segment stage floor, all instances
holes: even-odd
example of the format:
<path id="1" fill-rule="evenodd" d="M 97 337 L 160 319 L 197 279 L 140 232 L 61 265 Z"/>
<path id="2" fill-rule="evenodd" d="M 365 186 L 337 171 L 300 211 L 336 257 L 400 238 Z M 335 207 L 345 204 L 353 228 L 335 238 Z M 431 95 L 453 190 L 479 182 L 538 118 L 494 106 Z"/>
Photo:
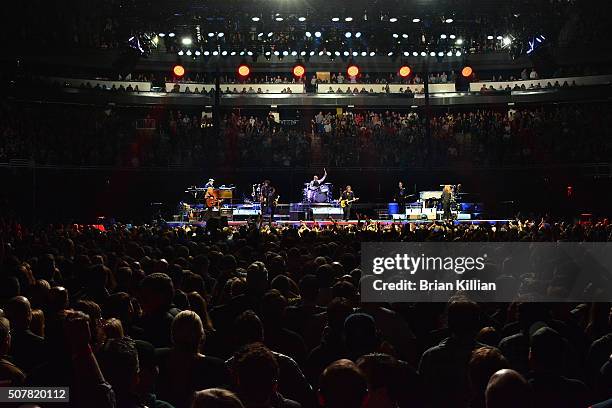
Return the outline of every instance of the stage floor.
<path id="1" fill-rule="evenodd" d="M 330 226 L 336 224 L 341 226 L 356 225 L 360 222 L 358 220 L 340 221 L 340 220 L 333 222 L 328 220 L 314 221 L 291 221 L 280 220 L 272 222 L 272 225 L 283 226 L 290 226 L 297 227 L 304 225 L 309 227 L 316 226 Z M 422 224 L 427 224 L 440 223 L 443 221 L 437 220 L 369 220 L 370 223 L 375 223 L 385 225 Z M 507 224 L 514 220 L 508 219 L 485 219 L 475 220 L 453 220 L 454 225 L 465 224 L 471 224 L 475 225 L 482 224 L 488 224 L 492 225 L 499 224 Z M 193 226 L 206 226 L 206 221 L 197 221 L 193 222 L 179 221 L 168 221 L 167 225 L 172 227 Z M 260 221 L 251 221 L 244 220 L 240 221 L 228 221 L 228 226 L 242 226 L 251 223 L 257 223 Z M 268 225 L 269 221 L 264 221 L 262 225 Z M 366 223 L 362 219 L 361 224 Z"/>

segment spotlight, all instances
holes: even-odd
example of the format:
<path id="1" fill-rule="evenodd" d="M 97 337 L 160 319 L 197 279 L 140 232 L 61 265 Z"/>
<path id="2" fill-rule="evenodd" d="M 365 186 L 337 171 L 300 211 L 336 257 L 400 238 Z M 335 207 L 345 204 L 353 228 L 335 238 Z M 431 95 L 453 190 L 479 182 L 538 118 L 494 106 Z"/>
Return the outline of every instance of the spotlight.
<path id="1" fill-rule="evenodd" d="M 499 35 L 495 38 L 498 40 L 503 40 L 503 37 L 500 35 Z"/>
<path id="2" fill-rule="evenodd" d="M 352 54 L 353 56 L 357 56 L 360 54 L 356 51 L 353 51 Z"/>
<path id="3" fill-rule="evenodd" d="M 284 21 L 283 20 L 283 18 L 279 16 L 278 15 L 275 19 L 275 21 L 280 22 Z"/>
<path id="4" fill-rule="evenodd" d="M 311 32 L 307 31 L 306 33 L 305 31 L 305 35 L 308 39 L 309 38 L 312 36 Z"/>
<path id="5" fill-rule="evenodd" d="M 506 46 L 510 45 L 512 42 L 511 38 L 507 37 L 504 37 L 503 40 L 503 44 Z"/>
<path id="6" fill-rule="evenodd" d="M 184 76 L 185 72 L 185 68 L 181 65 L 178 65 L 178 64 L 174 66 L 172 70 L 173 74 L 178 78 L 180 78 Z"/>
<path id="7" fill-rule="evenodd" d="M 268 37 L 272 37 L 273 36 L 273 32 L 269 32 L 268 35 Z"/>
<path id="8" fill-rule="evenodd" d="M 449 57 L 451 57 L 453 55 L 452 51 L 448 51 L 446 55 Z"/>
<path id="9" fill-rule="evenodd" d="M 414 23 L 419 23 L 420 21 L 420 19 L 419 18 L 415 18 L 411 21 Z"/>
<path id="10" fill-rule="evenodd" d="M 346 32 L 345 35 L 346 38 L 351 38 L 352 34 L 351 32 Z"/>
<path id="11" fill-rule="evenodd" d="M 195 53 L 196 56 L 200 56 L 201 54 L 202 53 L 198 50 L 196 50 Z"/>
<path id="12" fill-rule="evenodd" d="M 259 32 L 261 33 L 258 33 L 257 37 L 260 38 L 265 34 L 263 32 Z"/>
<path id="13" fill-rule="evenodd" d="M 455 39 L 457 37 L 453 34 L 452 34 L 448 37 L 451 39 Z"/>
<path id="14" fill-rule="evenodd" d="M 260 20 L 260 18 L 255 16 L 256 17 L 252 17 L 252 21 L 255 22 L 261 21 Z"/>
<path id="15" fill-rule="evenodd" d="M 304 16 L 300 17 L 299 16 L 298 21 L 302 22 L 306 21 L 306 17 L 302 17 Z"/>
<path id="16" fill-rule="evenodd" d="M 423 57 L 427 56 L 427 53 L 424 51 L 422 51 L 420 55 Z"/>
<path id="17" fill-rule="evenodd" d="M 228 52 L 225 50 L 224 49 L 221 53 L 222 56 L 227 56 Z"/>
<path id="18" fill-rule="evenodd" d="M 325 55 L 324 54 L 324 51 L 320 50 L 322 51 L 319 51 L 318 55 L 321 56 Z"/>
<path id="19" fill-rule="evenodd" d="M 372 51 L 371 51 L 369 55 L 371 56 L 369 57 L 372 57 L 376 55 L 376 52 Z"/>
<path id="20" fill-rule="evenodd" d="M 191 50 L 187 50 L 186 53 L 187 56 L 191 56 L 192 54 Z"/>
<path id="21" fill-rule="evenodd" d="M 184 45 L 188 46 L 192 44 L 192 39 L 188 37 L 184 37 L 183 39 L 182 37 L 181 43 Z"/>
<path id="22" fill-rule="evenodd" d="M 338 17 L 334 17 L 330 20 L 333 22 L 338 22 L 339 20 L 339 18 Z"/>
<path id="23" fill-rule="evenodd" d="M 320 38 L 322 34 L 321 33 L 320 31 L 316 31 L 314 34 L 316 38 Z"/>
<path id="24" fill-rule="evenodd" d="M 445 22 L 450 24 L 451 22 L 452 24 L 453 20 L 452 18 L 449 18 L 445 20 Z"/>
<path id="25" fill-rule="evenodd" d="M 492 40 L 495 38 L 491 35 L 488 35 L 487 38 L 488 40 Z"/>
<path id="26" fill-rule="evenodd" d="M 230 56 L 235 56 L 236 55 L 236 51 L 231 51 Z"/>
<path id="27" fill-rule="evenodd" d="M 215 36 L 215 33 L 211 32 L 209 32 L 208 34 L 209 35 L 207 36 L 211 38 Z"/>
<path id="28" fill-rule="evenodd" d="M 402 33 L 402 37 L 405 39 L 409 38 L 408 37 L 408 34 L 404 33 L 403 35 Z"/>
<path id="29" fill-rule="evenodd" d="M 444 55 L 444 52 L 440 51 L 439 53 L 438 51 L 438 56 L 441 57 L 445 56 Z"/>
<path id="30" fill-rule="evenodd" d="M 362 51 L 361 54 L 361 55 L 365 57 L 366 55 L 367 57 L 367 52 L 366 51 Z"/>
<path id="31" fill-rule="evenodd" d="M 473 73 L 473 69 L 469 66 L 466 66 L 462 69 L 461 74 L 464 78 L 468 78 L 471 77 Z"/>
<path id="32" fill-rule="evenodd" d="M 393 56 L 393 52 L 391 51 L 389 52 L 388 53 L 387 55 L 390 57 Z"/>
<path id="33" fill-rule="evenodd" d="M 405 78 L 409 76 L 411 72 L 411 68 L 409 66 L 405 65 L 404 65 L 399 68 L 399 73 L 400 77 Z"/>
<path id="34" fill-rule="evenodd" d="M 204 56 L 209 56 L 210 55 L 210 51 L 207 50 L 203 52 Z"/>
<path id="35" fill-rule="evenodd" d="M 288 56 L 289 54 L 289 52 L 285 50 L 282 54 L 284 55 L 282 56 Z"/>
<path id="36" fill-rule="evenodd" d="M 304 75 L 306 71 L 304 66 L 301 64 L 297 64 L 293 67 L 292 71 L 294 76 L 298 78 L 300 78 Z"/>
<path id="37" fill-rule="evenodd" d="M 343 55 L 346 57 L 347 57 L 351 54 L 347 51 L 344 51 Z"/>
<path id="38" fill-rule="evenodd" d="M 393 38 L 397 38 L 400 36 L 396 33 L 393 33 L 392 37 L 393 35 Z"/>
<path id="39" fill-rule="evenodd" d="M 240 64 L 237 71 L 240 77 L 245 78 L 249 76 L 250 72 L 250 68 L 247 64 L 243 63 L 241 64 Z"/>
<path id="40" fill-rule="evenodd" d="M 213 51 L 212 55 L 214 56 L 218 56 L 219 54 L 219 52 L 215 50 L 216 51 Z"/>
<path id="41" fill-rule="evenodd" d="M 352 17 L 346 17 L 345 20 L 346 22 L 350 22 L 354 20 L 353 19 Z"/>
<path id="42" fill-rule="evenodd" d="M 184 55 L 184 51 L 182 50 L 181 49 L 178 53 L 179 56 L 183 56 Z"/>
<path id="43" fill-rule="evenodd" d="M 305 56 L 306 55 L 306 51 L 301 51 L 300 54 L 301 56 Z"/>
<path id="44" fill-rule="evenodd" d="M 357 32 L 355 35 L 356 38 L 360 38 L 361 36 L 361 32 Z"/>
<path id="45" fill-rule="evenodd" d="M 432 51 L 432 53 L 431 51 L 429 55 L 432 57 L 435 57 L 436 55 L 436 53 Z"/>
<path id="46" fill-rule="evenodd" d="M 447 35 L 445 34 L 441 34 L 440 37 L 442 39 L 446 39 L 447 37 Z"/>
<path id="47" fill-rule="evenodd" d="M 277 49 L 275 52 L 274 50 L 274 55 L 277 56 L 281 55 L 280 54 L 280 53 Z"/>
<path id="48" fill-rule="evenodd" d="M 347 73 L 349 77 L 355 77 L 359 75 L 359 67 L 356 65 L 354 64 L 350 64 L 347 69 Z"/>
<path id="49" fill-rule="evenodd" d="M 160 33 L 157 35 L 161 38 L 164 38 L 165 37 L 165 33 Z"/>
<path id="50" fill-rule="evenodd" d="M 462 55 L 461 51 L 457 51 L 455 55 L 458 57 L 460 57 Z"/>
<path id="51" fill-rule="evenodd" d="M 253 56 L 253 52 L 252 51 L 248 51 L 247 54 L 249 56 Z"/>
<path id="52" fill-rule="evenodd" d="M 224 37 L 224 33 L 222 32 L 220 32 L 216 35 L 220 38 Z"/>
<path id="53" fill-rule="evenodd" d="M 404 51 L 403 54 L 403 55 L 407 57 L 411 54 L 407 51 Z"/>
<path id="54" fill-rule="evenodd" d="M 460 38 L 456 40 L 456 44 L 458 45 L 462 45 L 463 44 L 463 40 Z"/>
<path id="55" fill-rule="evenodd" d="M 171 32 L 167 35 L 169 35 L 169 37 L 175 37 L 175 33 Z"/>
<path id="56" fill-rule="evenodd" d="M 415 57 L 417 57 L 419 55 L 418 52 L 414 51 L 413 51 L 412 55 Z"/>
<path id="57" fill-rule="evenodd" d="M 341 56 L 341 55 L 340 51 L 335 51 L 334 54 L 336 56 Z"/>
<path id="58" fill-rule="evenodd" d="M 291 52 L 292 57 L 293 56 L 297 56 L 298 54 L 298 52 L 294 50 L 294 51 Z"/>
<path id="59" fill-rule="evenodd" d="M 315 54 L 315 51 L 310 51 L 309 55 L 312 56 L 316 55 Z"/>
<path id="60" fill-rule="evenodd" d="M 393 17 L 388 20 L 392 23 L 394 23 L 398 21 L 398 20 L 397 18 Z"/>

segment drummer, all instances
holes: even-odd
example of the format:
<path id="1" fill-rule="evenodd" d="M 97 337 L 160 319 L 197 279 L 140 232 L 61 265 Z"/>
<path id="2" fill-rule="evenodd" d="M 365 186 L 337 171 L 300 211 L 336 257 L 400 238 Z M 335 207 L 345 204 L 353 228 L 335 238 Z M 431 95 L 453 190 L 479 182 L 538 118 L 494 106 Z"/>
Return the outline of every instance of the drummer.
<path id="1" fill-rule="evenodd" d="M 216 181 L 212 178 L 209 178 L 208 182 L 205 184 L 204 188 L 214 187 L 214 182 Z"/>
<path id="2" fill-rule="evenodd" d="M 321 185 L 325 180 L 327 176 L 327 173 L 325 167 L 324 169 L 324 175 L 320 178 L 316 175 L 315 174 L 313 178 L 308 184 L 307 201 L 312 203 L 317 194 L 320 190 Z"/>

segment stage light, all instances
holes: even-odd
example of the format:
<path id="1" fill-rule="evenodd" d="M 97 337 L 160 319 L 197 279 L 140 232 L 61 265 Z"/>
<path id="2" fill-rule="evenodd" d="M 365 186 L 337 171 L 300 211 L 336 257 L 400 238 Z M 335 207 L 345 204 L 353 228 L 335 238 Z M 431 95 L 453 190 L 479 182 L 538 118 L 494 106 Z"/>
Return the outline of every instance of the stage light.
<path id="1" fill-rule="evenodd" d="M 187 56 L 191 56 L 192 54 L 191 50 L 187 50 L 186 53 Z"/>
<path id="2" fill-rule="evenodd" d="M 448 51 L 446 55 L 449 57 L 451 57 L 453 55 L 452 51 Z"/>
<path id="3" fill-rule="evenodd" d="M 215 36 L 215 33 L 213 32 L 209 32 L 208 35 L 209 38 L 211 38 Z"/>
<path id="4" fill-rule="evenodd" d="M 428 54 L 424 51 L 422 51 L 420 55 L 423 57 L 426 57 L 427 55 Z"/>
<path id="5" fill-rule="evenodd" d="M 240 56 L 244 56 L 245 55 L 245 51 L 244 50 L 240 52 Z"/>
<path id="6" fill-rule="evenodd" d="M 488 35 L 487 38 L 488 40 L 492 40 L 495 38 L 491 35 Z"/>
<path id="7" fill-rule="evenodd" d="M 258 17 L 252 17 L 252 21 L 255 22 L 261 21 L 260 20 L 260 18 Z"/>
<path id="8" fill-rule="evenodd" d="M 221 53 L 222 56 L 227 56 L 228 52 L 225 50 L 224 49 Z"/>
<path id="9" fill-rule="evenodd" d="M 316 55 L 315 54 L 315 51 L 310 51 L 309 55 L 312 56 Z"/>
<path id="10" fill-rule="evenodd" d="M 339 18 L 338 17 L 334 17 L 330 20 L 333 22 L 338 22 L 339 20 Z"/>
<path id="11" fill-rule="evenodd" d="M 389 52 L 388 53 L 387 55 L 390 57 L 393 56 L 393 52 L 391 51 Z"/>
<path id="12" fill-rule="evenodd" d="M 182 38 L 181 42 L 182 44 L 187 46 L 192 44 L 192 39 L 188 37 L 183 37 L 185 38 Z"/>
<path id="13" fill-rule="evenodd" d="M 175 37 L 175 33 L 171 32 L 167 35 L 169 35 L 169 37 Z"/>
<path id="14" fill-rule="evenodd" d="M 413 51 L 412 55 L 415 57 L 417 57 L 419 55 L 418 52 L 414 51 Z"/>
<path id="15" fill-rule="evenodd" d="M 498 40 L 503 40 L 503 37 L 500 35 L 499 35 L 495 38 Z"/>
<path id="16" fill-rule="evenodd" d="M 351 54 L 347 51 L 344 51 L 343 55 L 346 57 L 347 57 Z"/>
<path id="17" fill-rule="evenodd" d="M 312 36 L 311 32 L 307 31 L 305 34 L 306 37 L 309 38 Z"/>
<path id="18" fill-rule="evenodd" d="M 353 56 L 357 56 L 360 54 L 356 51 L 353 51 L 352 54 Z"/>
<path id="19" fill-rule="evenodd" d="M 336 56 L 341 56 L 341 55 L 340 51 L 335 51 L 334 54 Z"/>
<path id="20" fill-rule="evenodd" d="M 157 35 L 161 38 L 164 38 L 165 37 L 165 33 L 160 33 Z"/>
<path id="21" fill-rule="evenodd" d="M 203 52 L 204 56 L 209 56 L 210 54 L 211 53 L 207 50 Z"/>
<path id="22" fill-rule="evenodd" d="M 432 51 L 431 53 L 430 51 L 430 56 L 433 57 L 437 56 L 436 55 L 436 53 Z"/>
<path id="23" fill-rule="evenodd" d="M 409 38 L 408 37 L 408 34 L 404 33 L 403 35 L 402 33 L 402 37 L 405 39 Z"/>
<path id="24" fill-rule="evenodd" d="M 289 54 L 289 52 L 285 50 L 282 54 L 284 55 L 282 56 L 288 56 Z"/>
<path id="25" fill-rule="evenodd" d="M 392 23 L 394 23 L 398 21 L 398 19 L 394 17 L 392 18 L 391 18 L 388 20 Z"/>
<path id="26" fill-rule="evenodd" d="M 298 52 L 294 50 L 294 51 L 291 52 L 292 57 L 293 56 L 297 56 L 298 54 Z"/>
<path id="27" fill-rule="evenodd" d="M 219 54 L 220 53 L 216 50 L 214 51 L 213 51 L 212 55 L 214 56 L 218 56 Z"/>
<path id="28" fill-rule="evenodd" d="M 438 56 L 441 57 L 445 56 L 444 55 L 444 52 L 440 51 L 439 53 L 438 51 Z"/>
<path id="29" fill-rule="evenodd" d="M 236 55 L 236 51 L 231 51 L 230 56 L 235 56 Z"/>
<path id="30" fill-rule="evenodd" d="M 365 57 L 366 55 L 367 57 L 367 52 L 366 51 L 362 51 L 361 54 L 361 55 Z"/>
<path id="31" fill-rule="evenodd" d="M 350 22 L 354 20 L 353 19 L 352 17 L 346 17 L 345 20 L 346 22 Z"/>
<path id="32" fill-rule="evenodd" d="M 274 55 L 277 56 L 281 55 L 280 54 L 280 53 L 277 49 L 275 52 L 274 50 Z"/>
<path id="33" fill-rule="evenodd" d="M 461 74 L 464 78 L 468 78 L 471 77 L 473 73 L 473 69 L 469 66 L 466 66 L 462 69 Z"/>
<path id="34" fill-rule="evenodd" d="M 456 40 L 456 44 L 458 45 L 462 45 L 463 44 L 463 40 L 460 38 Z"/>
<path id="35" fill-rule="evenodd" d="M 359 75 L 359 68 L 357 65 L 351 64 L 353 65 L 349 65 L 347 69 L 347 73 L 349 77 L 355 77 Z"/>
<path id="36" fill-rule="evenodd" d="M 275 19 L 275 21 L 280 22 L 284 21 L 283 20 L 283 18 L 279 16 L 278 15 Z"/>
<path id="37" fill-rule="evenodd" d="M 503 44 L 506 46 L 510 45 L 512 41 L 511 38 L 507 37 L 504 37 L 503 40 Z"/>
<path id="38" fill-rule="evenodd" d="M 399 38 L 399 35 L 397 33 L 393 33 L 392 37 L 393 35 L 393 38 Z"/>
<path id="39" fill-rule="evenodd" d="M 320 38 L 322 34 L 321 33 L 320 31 L 316 31 L 314 34 L 316 38 Z"/>
<path id="40" fill-rule="evenodd" d="M 250 68 L 247 64 L 241 63 L 243 64 L 240 64 L 237 71 L 240 76 L 244 78 L 250 75 Z"/>
<path id="41" fill-rule="evenodd" d="M 372 51 L 371 51 L 369 55 L 371 56 L 369 57 L 372 57 L 376 55 L 376 52 Z"/>
<path id="42" fill-rule="evenodd" d="M 452 34 L 448 37 L 451 39 L 455 39 L 457 37 L 453 34 Z"/>
<path id="43" fill-rule="evenodd" d="M 328 51 L 325 53 L 327 56 L 331 56 L 332 55 L 330 51 Z"/>
<path id="44" fill-rule="evenodd" d="M 306 21 L 306 17 L 302 17 L 304 16 L 300 17 L 299 16 L 298 21 L 302 22 Z"/>
<path id="45" fill-rule="evenodd" d="M 301 56 L 305 56 L 306 55 L 306 51 L 301 51 L 300 54 Z"/>
<path id="46" fill-rule="evenodd" d="M 453 19 L 451 18 L 449 18 L 444 21 L 447 23 L 452 23 L 453 21 Z"/>
<path id="47" fill-rule="evenodd" d="M 346 32 L 345 35 L 346 38 L 351 38 L 352 34 L 351 32 Z"/>
<path id="48" fill-rule="evenodd" d="M 304 66 L 300 64 L 298 64 L 294 66 L 292 71 L 294 76 L 300 78 L 304 75 L 306 71 Z"/>
<path id="49" fill-rule="evenodd" d="M 260 38 L 265 34 L 263 32 L 259 32 L 261 33 L 258 33 L 257 37 Z"/>
<path id="50" fill-rule="evenodd" d="M 440 37 L 442 39 L 446 39 L 447 37 L 447 35 L 445 34 L 441 34 Z"/>
<path id="51" fill-rule="evenodd" d="M 411 68 L 409 66 L 405 65 L 404 65 L 400 67 L 399 72 L 400 77 L 405 78 L 409 76 L 411 72 Z"/>
<path id="52" fill-rule="evenodd" d="M 220 32 L 216 35 L 220 38 L 224 37 L 224 33 L 222 32 Z"/>
<path id="53" fill-rule="evenodd" d="M 420 19 L 419 18 L 415 18 L 411 21 L 414 23 L 419 23 L 420 21 Z"/>
<path id="54" fill-rule="evenodd" d="M 268 35 L 268 37 L 272 37 L 273 36 L 273 32 L 269 32 Z"/>
<path id="55" fill-rule="evenodd" d="M 360 38 L 362 34 L 360 33 L 362 32 L 357 32 L 355 35 L 356 38 Z"/>
<path id="56" fill-rule="evenodd" d="M 181 49 L 178 53 L 179 56 L 183 56 L 184 55 L 184 51 L 182 50 Z"/>
<path id="57" fill-rule="evenodd" d="M 178 64 L 173 67 L 173 71 L 172 69 L 174 75 L 179 78 L 183 77 L 185 73 L 185 69 L 182 65 L 178 65 Z"/>
<path id="58" fill-rule="evenodd" d="M 403 54 L 403 55 L 407 57 L 411 54 L 407 51 L 404 51 Z"/>
<path id="59" fill-rule="evenodd" d="M 196 50 L 195 53 L 196 56 L 200 56 L 201 54 L 202 53 L 198 50 Z"/>

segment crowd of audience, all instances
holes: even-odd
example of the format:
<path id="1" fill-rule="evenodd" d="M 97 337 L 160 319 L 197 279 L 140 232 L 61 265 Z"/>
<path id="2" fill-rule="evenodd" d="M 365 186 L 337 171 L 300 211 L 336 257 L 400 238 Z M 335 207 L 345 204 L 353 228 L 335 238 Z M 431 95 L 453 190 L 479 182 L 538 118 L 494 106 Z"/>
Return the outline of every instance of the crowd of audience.
<path id="1" fill-rule="evenodd" d="M 612 147 L 606 135 L 606 127 L 612 115 L 609 105 L 577 104 L 544 106 L 536 108 L 460 110 L 433 113 L 430 124 L 431 137 L 428 138 L 424 111 L 378 111 L 318 112 L 312 118 L 300 117 L 289 124 L 277 118 L 233 113 L 222 113 L 218 138 L 211 117 L 198 111 L 134 108 L 16 104 L 4 103 L 0 110 L 0 163 L 15 159 L 32 159 L 39 164 L 62 165 L 111 165 L 133 167 L 179 165 L 195 168 L 205 162 L 244 167 L 275 166 L 287 167 L 304 166 L 314 163 L 336 166 L 392 167 L 433 165 L 444 166 L 467 162 L 482 166 L 566 163 L 593 163 L 609 160 Z"/>
<path id="2" fill-rule="evenodd" d="M 6 386 L 70 386 L 70 406 L 80 407 L 239 408 L 289 407 L 374 408 L 386 407 L 479 408 L 586 408 L 609 397 L 612 384 L 612 312 L 610 303 L 532 303 L 519 299 L 514 303 L 474 303 L 465 292 L 453 295 L 447 303 L 362 303 L 360 297 L 359 243 L 369 241 L 611 241 L 612 227 L 605 219 L 585 225 L 543 219 L 539 222 L 517 220 L 503 226 L 442 224 L 393 226 L 366 222 L 346 228 L 338 225 L 289 227 L 248 225 L 223 228 L 213 221 L 204 227 L 168 228 L 161 226 L 53 226 L 35 229 L 3 220 L 0 224 L 0 384 Z M 546 291 L 555 279 L 543 270 L 530 277 L 539 283 L 522 290 Z"/>

